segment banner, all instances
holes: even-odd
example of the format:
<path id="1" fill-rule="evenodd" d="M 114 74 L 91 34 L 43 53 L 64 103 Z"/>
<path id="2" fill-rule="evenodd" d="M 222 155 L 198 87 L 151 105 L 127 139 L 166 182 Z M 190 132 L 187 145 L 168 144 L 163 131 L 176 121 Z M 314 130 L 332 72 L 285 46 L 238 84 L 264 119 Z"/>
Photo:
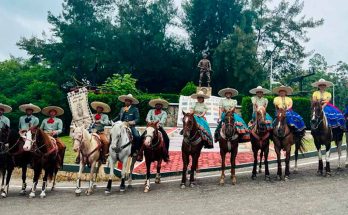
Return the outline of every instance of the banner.
<path id="1" fill-rule="evenodd" d="M 88 128 L 93 122 L 94 124 L 94 118 L 90 109 L 88 101 L 88 90 L 84 87 L 77 90 L 78 91 L 73 91 L 68 93 L 67 97 L 72 115 L 72 124 L 76 126 L 80 126 L 84 125 L 85 128 Z"/>

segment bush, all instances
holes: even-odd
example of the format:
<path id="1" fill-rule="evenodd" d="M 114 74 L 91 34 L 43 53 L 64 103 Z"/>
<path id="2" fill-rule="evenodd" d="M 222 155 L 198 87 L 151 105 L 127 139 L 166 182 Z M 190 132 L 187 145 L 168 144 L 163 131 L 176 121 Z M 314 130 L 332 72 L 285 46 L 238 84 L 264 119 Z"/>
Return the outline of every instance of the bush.
<path id="1" fill-rule="evenodd" d="M 180 95 L 189 96 L 195 93 L 196 93 L 197 87 L 193 82 L 187 82 L 187 83 L 183 89 L 181 90 Z"/>
<path id="2" fill-rule="evenodd" d="M 295 112 L 302 116 L 307 127 L 308 129 L 310 126 L 310 109 L 311 103 L 309 98 L 297 97 L 292 97 L 293 101 L 293 108 Z M 249 95 L 248 97 L 244 97 L 242 100 L 242 108 L 241 112 L 243 117 L 246 122 L 250 121 L 252 113 L 252 107 L 251 98 Z M 275 114 L 275 108 L 273 104 L 273 102 L 274 96 L 266 96 L 269 102 L 268 109 L 267 107 L 267 111 L 273 118 Z"/>

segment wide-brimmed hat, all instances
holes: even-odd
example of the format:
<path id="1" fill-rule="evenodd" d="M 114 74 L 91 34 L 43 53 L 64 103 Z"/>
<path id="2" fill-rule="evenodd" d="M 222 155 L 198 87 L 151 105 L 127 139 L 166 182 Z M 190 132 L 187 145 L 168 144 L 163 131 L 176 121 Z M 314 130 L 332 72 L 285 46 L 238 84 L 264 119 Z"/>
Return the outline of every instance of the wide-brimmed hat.
<path id="1" fill-rule="evenodd" d="M 95 101 L 91 103 L 91 107 L 95 110 L 97 110 L 98 107 L 100 107 L 104 110 L 101 112 L 105 113 L 109 113 L 111 110 L 110 106 L 108 104 L 101 102 Z"/>
<path id="2" fill-rule="evenodd" d="M 236 89 L 230 88 L 223 88 L 225 89 L 221 89 L 218 93 L 219 96 L 224 97 L 225 97 L 226 92 L 227 93 L 231 93 L 232 94 L 232 98 L 233 97 L 238 95 L 238 91 Z"/>
<path id="3" fill-rule="evenodd" d="M 162 108 L 168 108 L 169 104 L 169 102 L 163 99 L 157 98 L 159 99 L 153 99 L 149 101 L 149 105 L 152 107 L 155 107 L 157 103 L 158 104 L 160 104 L 164 107 Z"/>
<path id="4" fill-rule="evenodd" d="M 27 104 L 24 104 L 19 106 L 19 110 L 23 112 L 26 112 L 27 109 L 32 109 L 33 111 L 33 113 L 39 113 L 41 110 L 41 108 L 31 103 Z"/>
<path id="5" fill-rule="evenodd" d="M 42 109 L 42 113 L 47 116 L 49 116 L 50 111 L 52 110 L 56 111 L 56 116 L 59 116 L 64 114 L 64 110 L 60 107 L 56 106 L 49 106 L 47 107 L 46 107 Z"/>
<path id="6" fill-rule="evenodd" d="M 293 89 L 290 87 L 282 85 L 282 86 L 277 87 L 273 89 L 273 93 L 278 94 L 279 94 L 280 91 L 285 91 L 287 95 L 291 95 L 293 93 Z"/>
<path id="7" fill-rule="evenodd" d="M 207 99 L 211 96 L 206 95 L 203 91 L 198 91 L 200 92 L 191 95 L 192 100 L 193 99 L 196 99 L 200 97 L 205 98 L 203 99 Z"/>
<path id="8" fill-rule="evenodd" d="M 133 104 L 139 104 L 139 101 L 135 98 L 131 95 L 133 94 L 130 94 L 126 95 L 122 95 L 118 97 L 119 101 L 124 102 L 126 101 L 124 100 L 128 100 L 127 99 L 132 101 Z"/>
<path id="9" fill-rule="evenodd" d="M 12 108 L 8 105 L 0 103 L 0 108 L 4 110 L 4 113 L 8 113 L 12 111 Z"/>
<path id="10" fill-rule="evenodd" d="M 320 80 L 311 84 L 313 87 L 319 87 L 321 85 L 326 85 L 326 87 L 334 86 L 333 85 L 333 83 L 329 81 L 327 81 L 324 79 L 320 79 Z"/>
<path id="11" fill-rule="evenodd" d="M 267 94 L 271 92 L 269 90 L 262 87 L 263 86 L 259 86 L 255 88 L 254 88 L 249 91 L 251 94 L 256 94 L 258 92 L 264 92 L 262 93 Z"/>

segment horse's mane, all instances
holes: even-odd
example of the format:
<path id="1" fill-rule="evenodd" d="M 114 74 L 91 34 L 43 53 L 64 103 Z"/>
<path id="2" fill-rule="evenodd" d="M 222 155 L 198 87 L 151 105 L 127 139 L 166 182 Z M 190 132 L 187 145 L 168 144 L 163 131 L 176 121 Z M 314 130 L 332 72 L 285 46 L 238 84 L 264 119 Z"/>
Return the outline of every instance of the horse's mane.
<path id="1" fill-rule="evenodd" d="M 38 133 L 36 134 L 37 136 L 36 138 L 37 142 L 50 146 L 52 145 L 47 143 L 51 143 L 51 140 L 49 135 L 45 133 L 42 129 L 38 128 L 37 128 L 36 132 Z"/>

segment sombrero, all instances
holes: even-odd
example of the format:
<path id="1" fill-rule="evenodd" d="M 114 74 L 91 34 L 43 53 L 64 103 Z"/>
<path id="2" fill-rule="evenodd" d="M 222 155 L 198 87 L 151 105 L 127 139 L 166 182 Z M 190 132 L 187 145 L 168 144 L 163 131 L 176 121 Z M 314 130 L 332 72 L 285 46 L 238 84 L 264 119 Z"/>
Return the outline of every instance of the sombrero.
<path id="1" fill-rule="evenodd" d="M 160 104 L 164 107 L 162 108 L 168 108 L 169 104 L 166 100 L 158 98 L 159 99 L 153 99 L 149 101 L 149 105 L 152 107 L 155 107 L 156 104 Z"/>
<path id="2" fill-rule="evenodd" d="M 132 94 L 127 94 L 129 95 L 122 95 L 118 97 L 119 101 L 124 102 L 126 101 L 124 100 L 128 100 L 127 99 L 132 101 L 134 105 L 135 104 L 139 104 L 139 101 L 137 99 L 132 96 Z"/>
<path id="3" fill-rule="evenodd" d="M 207 99 L 211 96 L 206 95 L 203 91 L 198 91 L 200 92 L 191 95 L 192 100 L 193 99 L 196 99 L 200 97 L 205 98 L 203 99 Z"/>
<path id="4" fill-rule="evenodd" d="M 105 113 L 109 113 L 111 110 L 110 106 L 108 104 L 101 102 L 95 101 L 91 103 L 91 107 L 95 110 L 97 110 L 98 107 L 100 107 L 104 110 L 101 112 Z"/>
<path id="5" fill-rule="evenodd" d="M 233 97 L 238 95 L 238 91 L 236 89 L 230 88 L 223 88 L 225 89 L 221 89 L 218 93 L 219 96 L 224 97 L 225 97 L 226 92 L 227 93 L 231 93 L 232 94 L 232 98 Z"/>
<path id="6" fill-rule="evenodd" d="M 0 103 L 0 109 L 3 109 L 4 111 L 4 113 L 8 113 L 12 111 L 12 108 L 9 106 L 5 104 Z"/>
<path id="7" fill-rule="evenodd" d="M 267 94 L 271 92 L 269 90 L 262 87 L 263 86 L 259 86 L 255 88 L 254 88 L 249 91 L 251 94 L 256 94 L 258 92 L 264 92 L 262 93 Z"/>
<path id="8" fill-rule="evenodd" d="M 320 80 L 311 84 L 313 87 L 319 87 L 321 85 L 326 85 L 326 87 L 334 86 L 333 85 L 333 83 L 329 81 L 327 81 L 324 79 L 320 79 Z"/>
<path id="9" fill-rule="evenodd" d="M 286 95 L 290 95 L 294 92 L 293 91 L 291 87 L 288 87 L 283 85 L 278 87 L 277 87 L 273 89 L 273 93 L 278 94 L 279 94 L 280 91 L 284 91 L 288 94 Z"/>
<path id="10" fill-rule="evenodd" d="M 41 110 L 41 108 L 31 103 L 27 104 L 24 104 L 19 106 L 19 110 L 23 112 L 26 112 L 27 109 L 32 109 L 33 111 L 33 113 L 39 113 Z"/>
<path id="11" fill-rule="evenodd" d="M 64 110 L 60 107 L 56 106 L 49 106 L 47 107 L 46 107 L 42 109 L 42 113 L 47 116 L 49 116 L 49 114 L 51 110 L 55 110 L 57 114 L 55 115 L 58 116 L 62 115 L 64 114 Z"/>

